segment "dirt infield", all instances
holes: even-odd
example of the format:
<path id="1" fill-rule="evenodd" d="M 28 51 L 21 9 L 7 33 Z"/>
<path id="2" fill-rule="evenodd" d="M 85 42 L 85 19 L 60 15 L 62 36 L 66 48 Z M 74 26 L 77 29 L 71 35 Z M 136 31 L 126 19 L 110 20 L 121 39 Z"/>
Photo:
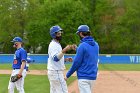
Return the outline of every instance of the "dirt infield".
<path id="1" fill-rule="evenodd" d="M 47 75 L 47 70 L 31 70 L 27 72 L 27 74 L 34 75 Z M 12 70 L 0 70 L 0 74 L 11 74 L 12 72 Z M 76 76 L 75 72 L 73 75 L 74 76 Z M 66 72 L 68 71 L 64 71 L 64 75 Z"/>
<path id="2" fill-rule="evenodd" d="M 98 80 L 97 78 L 95 86 L 94 89 L 94 93 L 139 93 L 140 91 L 140 71 L 100 71 L 98 76 Z M 77 80 L 72 83 L 72 84 L 68 86 L 69 92 L 70 93 L 79 93 L 78 88 Z M 38 75 L 47 75 L 47 71 L 45 70 L 31 70 L 31 71 L 27 73 L 29 74 Z M 9 70 L 0 70 L 0 74 L 9 74 L 12 72 Z M 66 71 L 65 72 L 66 74 Z M 75 77 L 75 74 L 74 75 Z"/>
<path id="3" fill-rule="evenodd" d="M 140 72 L 138 71 L 104 71 L 102 72 L 103 71 L 99 72 L 99 75 L 95 85 L 95 89 L 94 87 L 95 92 L 93 93 L 140 93 Z"/>

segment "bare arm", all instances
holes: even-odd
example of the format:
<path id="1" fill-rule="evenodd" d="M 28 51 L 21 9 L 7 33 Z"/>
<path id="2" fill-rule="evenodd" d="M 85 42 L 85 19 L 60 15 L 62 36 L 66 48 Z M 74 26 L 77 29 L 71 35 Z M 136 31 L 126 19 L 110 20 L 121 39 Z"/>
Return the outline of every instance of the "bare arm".
<path id="1" fill-rule="evenodd" d="M 19 72 L 19 76 L 20 74 L 21 76 L 24 69 L 26 62 L 27 61 L 22 61 L 21 67 Z"/>

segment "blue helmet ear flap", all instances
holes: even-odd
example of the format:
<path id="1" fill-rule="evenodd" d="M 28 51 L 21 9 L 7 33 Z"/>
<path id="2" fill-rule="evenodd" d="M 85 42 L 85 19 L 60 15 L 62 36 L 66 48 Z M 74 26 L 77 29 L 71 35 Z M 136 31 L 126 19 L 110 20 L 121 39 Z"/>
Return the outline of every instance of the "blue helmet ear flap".
<path id="1" fill-rule="evenodd" d="M 56 32 L 62 31 L 63 29 L 59 26 L 52 26 L 50 29 L 50 35 L 52 38 L 56 38 Z"/>

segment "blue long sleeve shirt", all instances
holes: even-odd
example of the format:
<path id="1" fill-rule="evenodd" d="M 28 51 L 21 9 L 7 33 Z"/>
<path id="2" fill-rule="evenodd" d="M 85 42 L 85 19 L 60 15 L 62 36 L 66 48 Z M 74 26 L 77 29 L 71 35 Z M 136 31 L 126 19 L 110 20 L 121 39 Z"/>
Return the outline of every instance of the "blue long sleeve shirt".
<path id="1" fill-rule="evenodd" d="M 85 79 L 92 80 L 96 80 L 98 68 L 98 67 L 97 63 L 98 65 L 99 51 L 99 47 L 98 43 L 94 41 L 94 39 L 90 36 L 86 37 L 84 37 L 81 41 L 81 42 L 78 47 L 76 53 L 73 63 L 69 71 L 67 72 L 66 77 L 68 78 L 76 71 L 77 71 L 77 75 L 78 79 Z"/>

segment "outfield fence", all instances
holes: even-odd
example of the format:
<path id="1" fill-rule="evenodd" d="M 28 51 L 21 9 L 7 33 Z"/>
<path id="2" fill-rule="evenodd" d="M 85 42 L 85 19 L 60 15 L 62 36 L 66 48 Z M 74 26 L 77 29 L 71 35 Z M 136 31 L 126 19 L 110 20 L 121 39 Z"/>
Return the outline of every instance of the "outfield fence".
<path id="1" fill-rule="evenodd" d="M 140 54 L 100 54 L 99 59 L 100 62 L 98 63 L 103 64 L 140 64 Z M 36 61 L 33 63 L 38 63 L 42 64 L 47 63 L 48 55 L 49 54 L 30 54 L 30 56 L 29 54 L 30 58 L 34 59 Z M 12 54 L 0 54 L 0 62 L 1 64 L 8 63 L 12 63 L 14 55 Z M 64 56 L 66 57 L 64 58 L 70 57 L 74 58 L 75 55 L 73 54 L 68 54 Z M 70 62 L 65 62 L 68 64 L 70 64 Z"/>

